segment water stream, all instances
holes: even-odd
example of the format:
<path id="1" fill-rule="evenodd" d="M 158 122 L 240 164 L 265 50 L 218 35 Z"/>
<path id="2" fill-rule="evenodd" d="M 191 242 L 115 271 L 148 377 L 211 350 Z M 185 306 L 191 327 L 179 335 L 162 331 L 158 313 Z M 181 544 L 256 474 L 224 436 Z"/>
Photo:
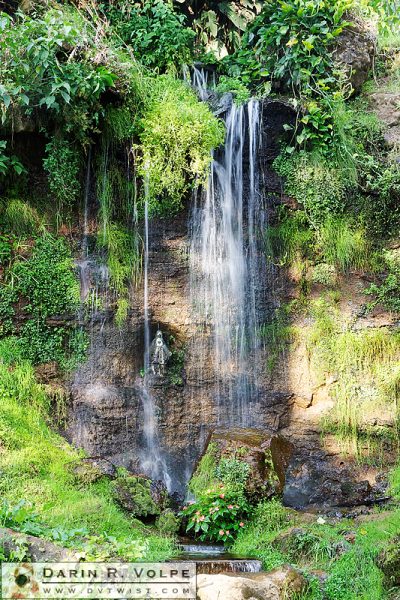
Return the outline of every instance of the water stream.
<path id="1" fill-rule="evenodd" d="M 144 285 L 144 369 L 143 384 L 140 390 L 140 396 L 143 412 L 143 438 L 144 446 L 141 455 L 140 463 L 141 467 L 146 474 L 150 476 L 152 480 L 159 480 L 163 481 L 169 491 L 171 490 L 171 480 L 161 447 L 160 443 L 158 425 L 158 418 L 156 402 L 151 390 L 150 383 L 150 351 L 151 333 L 149 309 L 149 205 L 148 201 L 149 193 L 149 189 L 148 176 L 144 181 L 145 189 L 144 228 Z"/>
<path id="2" fill-rule="evenodd" d="M 256 399 L 257 373 L 256 351 L 260 347 L 258 313 L 261 292 L 258 282 L 263 279 L 264 263 L 260 247 L 265 218 L 265 214 L 259 194 L 258 152 L 260 131 L 260 112 L 258 100 L 251 100 L 245 105 L 237 106 L 233 103 L 226 116 L 226 140 L 222 151 L 214 156 L 207 188 L 195 198 L 191 218 L 190 279 L 192 303 L 196 320 L 210 336 L 212 365 L 218 385 L 217 397 L 218 409 L 218 420 L 221 425 L 252 426 L 254 420 L 252 416 L 252 402 Z M 204 369 L 209 368 L 207 357 L 203 355 Z"/>

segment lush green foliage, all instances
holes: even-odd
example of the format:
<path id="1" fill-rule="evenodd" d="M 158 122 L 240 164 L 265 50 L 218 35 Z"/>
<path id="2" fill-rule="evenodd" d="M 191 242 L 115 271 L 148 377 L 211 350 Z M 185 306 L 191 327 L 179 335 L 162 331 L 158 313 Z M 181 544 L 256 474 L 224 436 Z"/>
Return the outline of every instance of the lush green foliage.
<path id="1" fill-rule="evenodd" d="M 175 0 L 186 16 L 196 34 L 197 46 L 216 57 L 221 57 L 239 46 L 242 34 L 246 29 L 247 25 L 252 22 L 256 15 L 260 12 L 263 3 L 258 0 L 238 0 L 234 2 L 211 0 Z"/>
<path id="2" fill-rule="evenodd" d="M 171 4 L 162 0 L 145 0 L 140 3 L 133 4 L 129 2 L 112 2 L 103 5 L 103 9 L 117 33 L 123 41 L 131 46 L 135 55 L 139 57 L 143 65 L 163 71 L 169 67 L 177 67 L 181 64 L 188 64 L 191 60 L 191 47 L 195 34 L 193 30 L 184 26 L 185 16 L 177 13 Z"/>
<path id="3" fill-rule="evenodd" d="M 334 2 L 308 2 L 304 0 L 282 1 L 275 3 L 266 2 L 263 10 L 250 29 L 252 36 L 251 43 L 249 33 L 247 39 L 247 52 L 255 55 L 260 63 L 260 76 L 269 77 L 278 80 L 286 86 L 293 86 L 298 89 L 308 87 L 318 92 L 328 90 L 336 81 L 333 71 L 333 59 L 331 53 L 332 43 L 348 24 L 342 17 L 352 4 L 347 0 L 338 0 Z"/>
<path id="4" fill-rule="evenodd" d="M 78 124 L 82 131 L 75 130 L 76 134 L 81 137 L 89 127 L 94 127 L 101 111 L 99 100 L 102 93 L 114 83 L 114 77 L 107 68 L 90 61 L 90 53 L 94 51 L 94 31 L 75 8 L 66 8 L 62 10 L 51 9 L 41 14 L 31 14 L 17 13 L 15 21 L 2 12 L 0 22 L 0 56 L 2 57 L 0 70 L 1 80 L 0 92 L 1 108 L 4 122 L 19 109 L 30 115 L 36 108 L 45 107 L 57 117 L 68 121 L 67 129 L 71 129 Z"/>
<path id="5" fill-rule="evenodd" d="M 0 140 L 0 176 L 5 176 L 11 169 L 18 175 L 26 171 L 21 163 L 15 155 L 8 155 L 6 150 L 7 146 L 7 141 L 3 140 Z"/>
<path id="6" fill-rule="evenodd" d="M 138 172 L 148 181 L 150 207 L 153 213 L 164 211 L 170 213 L 181 207 L 182 199 L 189 186 L 190 181 L 194 178 L 205 179 L 211 160 L 211 151 L 223 142 L 224 132 L 222 123 L 215 119 L 206 105 L 199 102 L 194 92 L 175 79 L 169 76 L 163 76 L 155 80 L 146 109 L 141 120 L 139 135 L 142 147 L 142 155 Z"/>
<path id="7" fill-rule="evenodd" d="M 43 162 L 44 168 L 48 174 L 48 178 L 49 188 L 53 198 L 57 201 L 59 213 L 66 212 L 74 205 L 79 197 L 81 187 L 79 179 L 80 163 L 80 159 L 79 152 L 65 139 L 54 138 L 46 147 L 47 156 Z"/>
<path id="8" fill-rule="evenodd" d="M 187 532 L 194 531 L 198 536 L 200 540 L 232 542 L 241 528 L 245 527 L 245 520 L 250 512 L 250 507 L 243 494 L 227 490 L 222 483 L 218 487 L 205 490 L 202 495 L 196 502 L 190 503 L 184 507 L 181 514 L 183 518 L 188 518 Z"/>
<path id="9" fill-rule="evenodd" d="M 18 246 L 16 240 L 9 241 L 13 258 L 3 276 L 4 280 L 0 290 L 0 303 L 1 331 L 3 335 L 17 331 L 14 323 L 15 305 L 19 302 L 19 310 L 24 315 L 25 320 L 18 330 L 18 343 L 23 356 L 30 359 L 33 363 L 42 363 L 56 360 L 65 367 L 70 366 L 84 354 L 86 344 L 84 336 L 62 325 L 50 325 L 47 319 L 57 316 L 62 319 L 74 312 L 79 304 L 79 288 L 70 251 L 63 240 L 47 233 L 35 239 L 33 244 L 29 241 L 23 246 Z"/>
<path id="10" fill-rule="evenodd" d="M 227 489 L 236 492 L 240 492 L 244 490 L 250 471 L 250 466 L 245 462 L 235 458 L 221 458 L 215 470 L 215 477 L 225 485 Z"/>
<path id="11" fill-rule="evenodd" d="M 33 368 L 29 362 L 20 360 L 16 351 L 17 346 L 8 340 L 0 342 L 2 360 L 0 364 L 0 439 L 3 450 L 0 457 L 0 466 L 2 473 L 0 492 L 3 498 L 0 520 L 4 525 L 53 540 L 81 551 L 83 557 L 89 560 L 104 560 L 120 556 L 130 560 L 146 559 L 161 560 L 172 553 L 172 542 L 146 533 L 140 523 L 133 522 L 120 511 L 115 503 L 111 482 L 102 477 L 91 483 L 78 481 L 71 466 L 80 464 L 82 453 L 74 449 L 49 427 L 50 398 L 46 393 L 45 387 L 36 382 Z"/>
<path id="12" fill-rule="evenodd" d="M 279 157 L 274 164 L 279 174 L 285 177 L 285 188 L 288 195 L 293 196 L 302 205 L 310 223 L 316 228 L 330 215 L 340 214 L 344 209 L 346 190 L 346 183 L 343 179 L 343 173 L 318 155 L 302 152 L 296 154 L 289 158 L 284 156 Z"/>

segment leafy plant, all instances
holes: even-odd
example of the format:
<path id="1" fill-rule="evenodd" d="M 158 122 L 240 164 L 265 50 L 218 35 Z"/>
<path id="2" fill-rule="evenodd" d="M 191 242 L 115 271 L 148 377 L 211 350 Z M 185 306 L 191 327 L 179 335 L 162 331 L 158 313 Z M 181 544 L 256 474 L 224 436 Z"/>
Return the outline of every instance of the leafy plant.
<path id="1" fill-rule="evenodd" d="M 43 161 L 43 165 L 48 174 L 48 179 L 50 191 L 57 202 L 59 213 L 66 212 L 76 203 L 79 197 L 81 186 L 79 179 L 80 163 L 80 159 L 79 152 L 64 139 L 54 138 L 46 147 L 47 156 Z"/>
<path id="2" fill-rule="evenodd" d="M 68 113 L 71 121 L 79 118 L 81 126 L 86 119 L 84 130 L 97 121 L 100 110 L 99 101 L 100 95 L 114 83 L 114 75 L 103 65 L 98 65 L 82 58 L 82 52 L 90 54 L 89 47 L 93 44 L 94 32 L 79 11 L 71 7 L 49 9 L 42 13 L 26 14 L 18 11 L 14 18 L 2 13 L 0 20 L 0 47 L 1 65 L 0 106 L 3 124 L 9 119 L 12 112 L 21 111 L 29 116 L 35 108 L 45 107 L 57 116 Z"/>
<path id="3" fill-rule="evenodd" d="M 141 142 L 142 155 L 139 166 L 139 172 L 143 178 L 149 182 L 149 205 L 151 214 L 171 214 L 180 209 L 184 193 L 188 191 L 191 181 L 196 178 L 203 182 L 206 177 L 211 160 L 211 151 L 222 143 L 224 138 L 224 129 L 222 123 L 216 119 L 205 104 L 199 102 L 194 92 L 179 81 L 169 76 L 162 76 L 155 81 L 151 91 L 151 98 L 141 120 L 139 137 Z"/>
<path id="4" fill-rule="evenodd" d="M 187 532 L 194 531 L 198 536 L 200 540 L 232 542 L 237 534 L 245 525 L 245 521 L 250 511 L 250 507 L 244 495 L 229 491 L 221 484 L 218 488 L 213 488 L 204 491 L 202 496 L 195 502 L 191 503 L 184 507 L 181 513 L 182 517 L 188 518 Z"/>
<path id="5" fill-rule="evenodd" d="M 346 184 L 341 170 L 331 165 L 319 155 L 304 152 L 300 152 L 289 158 L 282 155 L 275 160 L 274 165 L 280 175 L 285 178 L 287 194 L 294 197 L 303 207 L 306 215 L 312 226 L 316 228 L 330 216 L 342 213 L 345 207 L 346 189 Z"/>
<path id="6" fill-rule="evenodd" d="M 215 475 L 225 486 L 227 490 L 235 492 L 244 492 L 245 486 L 250 473 L 250 467 L 248 463 L 234 458 L 222 458 L 215 470 Z"/>
<path id="7" fill-rule="evenodd" d="M 116 31 L 123 41 L 131 46 L 135 54 L 143 64 L 151 68 L 163 71 L 171 66 L 176 67 L 181 64 L 188 64 L 191 60 L 191 48 L 195 33 L 189 28 L 185 26 L 185 16 L 174 11 L 172 3 L 157 0 L 153 1 L 144 0 L 139 3 L 133 4 L 129 2 L 102 4 L 103 9 L 110 20 Z"/>
<path id="8" fill-rule="evenodd" d="M 22 173 L 26 173 L 26 169 L 15 155 L 8 156 L 10 155 L 6 154 L 7 141 L 3 140 L 0 140 L 0 176 L 5 176 L 12 169 L 17 175 L 21 175 Z"/>
<path id="9" fill-rule="evenodd" d="M 180 5 L 196 34 L 197 44 L 207 52 L 211 52 L 219 58 L 229 51 L 230 52 L 239 46 L 242 34 L 260 11 L 263 3 L 257 0 L 236 0 L 232 2 L 211 0 L 176 0 Z"/>

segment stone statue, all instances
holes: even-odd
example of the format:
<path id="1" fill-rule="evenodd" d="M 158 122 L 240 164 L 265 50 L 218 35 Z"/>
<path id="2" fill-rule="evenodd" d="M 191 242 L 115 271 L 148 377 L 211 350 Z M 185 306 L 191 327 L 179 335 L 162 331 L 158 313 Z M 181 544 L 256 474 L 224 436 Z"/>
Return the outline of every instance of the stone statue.
<path id="1" fill-rule="evenodd" d="M 171 356 L 171 352 L 164 341 L 163 336 L 161 330 L 158 330 L 155 337 L 150 346 L 150 362 L 152 371 L 154 375 L 162 376 L 165 375 L 166 364 Z"/>

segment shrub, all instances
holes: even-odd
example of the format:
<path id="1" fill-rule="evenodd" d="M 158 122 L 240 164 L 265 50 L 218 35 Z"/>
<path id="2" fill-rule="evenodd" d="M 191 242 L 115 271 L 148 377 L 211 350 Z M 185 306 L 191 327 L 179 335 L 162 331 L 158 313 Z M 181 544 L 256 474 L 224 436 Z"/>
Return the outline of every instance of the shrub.
<path id="1" fill-rule="evenodd" d="M 222 458 L 215 470 L 215 476 L 231 491 L 240 492 L 244 492 L 245 486 L 250 473 L 250 467 L 248 463 L 234 458 Z"/>
<path id="2" fill-rule="evenodd" d="M 81 185 L 79 180 L 80 162 L 80 156 L 78 151 L 66 140 L 55 138 L 46 147 L 47 156 L 43 161 L 43 165 L 48 174 L 49 187 L 52 194 L 57 203 L 60 212 L 69 210 L 78 200 L 81 189 Z"/>
<path id="3" fill-rule="evenodd" d="M 299 152 L 289 158 L 279 157 L 275 160 L 274 165 L 279 174 L 285 178 L 285 190 L 287 194 L 294 197 L 304 208 L 305 213 L 309 221 L 314 228 L 318 228 L 329 216 L 340 214 L 345 210 L 346 186 L 340 170 L 332 166 L 317 154 Z"/>
<path id="4" fill-rule="evenodd" d="M 250 511 L 250 507 L 243 494 L 230 491 L 220 484 L 220 486 L 208 489 L 203 494 L 196 502 L 191 503 L 183 508 L 181 516 L 189 520 L 186 529 L 187 533 L 193 531 L 203 541 L 221 541 L 232 543 L 237 534 L 245 525 L 245 521 Z"/>
<path id="5" fill-rule="evenodd" d="M 141 3 L 133 4 L 125 1 L 117 5 L 113 4 L 103 6 L 116 31 L 126 43 L 130 45 L 143 64 L 149 67 L 163 71 L 169 67 L 191 62 L 191 48 L 195 34 L 191 29 L 185 26 L 185 17 L 175 12 L 172 4 L 159 0 L 151 1 L 145 0 Z"/>
<path id="6" fill-rule="evenodd" d="M 143 178 L 149 182 L 149 199 L 150 212 L 154 214 L 170 214 L 176 212 L 181 206 L 183 196 L 190 186 L 190 181 L 196 178 L 203 182 L 206 177 L 211 160 L 211 152 L 224 141 L 224 129 L 222 123 L 213 116 L 209 108 L 198 100 L 194 92 L 183 83 L 170 76 L 163 76 L 152 82 L 149 101 L 140 123 L 140 138 L 142 149 L 142 155 L 139 171 Z"/>

